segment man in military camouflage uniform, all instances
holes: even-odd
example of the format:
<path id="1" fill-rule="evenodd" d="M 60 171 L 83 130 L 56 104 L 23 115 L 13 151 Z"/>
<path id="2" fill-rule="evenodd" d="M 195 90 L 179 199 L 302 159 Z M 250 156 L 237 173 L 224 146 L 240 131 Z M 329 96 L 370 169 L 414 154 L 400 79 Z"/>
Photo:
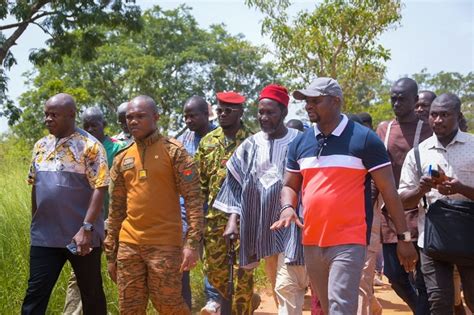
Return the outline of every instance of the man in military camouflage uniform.
<path id="1" fill-rule="evenodd" d="M 241 118 L 243 114 L 243 109 L 242 105 L 246 98 L 235 92 L 222 92 L 217 94 L 218 106 L 216 110 L 220 127 L 209 133 L 201 140 L 195 158 L 200 174 L 201 188 L 209 206 L 206 218 L 206 225 L 204 237 L 204 244 L 205 254 L 204 265 L 207 276 L 211 285 L 215 287 L 223 297 L 227 296 L 226 292 L 229 273 L 229 268 L 226 254 L 227 249 L 225 240 L 223 236 L 228 218 L 225 213 L 213 208 L 213 204 L 226 175 L 226 163 L 234 151 L 251 133 L 242 123 Z M 234 314 L 250 314 L 252 310 L 251 303 L 253 292 L 253 276 L 251 270 L 238 269 L 237 276 L 237 282 L 234 297 Z M 223 301 L 215 301 L 220 303 Z"/>
<path id="2" fill-rule="evenodd" d="M 200 192 L 197 171 L 192 158 L 178 140 L 163 137 L 158 131 L 156 124 L 159 116 L 155 102 L 149 96 L 138 96 L 129 103 L 126 114 L 127 124 L 135 141 L 115 157 L 111 171 L 110 200 L 108 233 L 105 243 L 109 273 L 112 279 L 117 282 L 119 291 L 119 305 L 121 314 L 146 314 L 149 294 L 154 306 L 160 314 L 191 314 L 181 294 L 181 272 L 195 267 L 198 256 L 197 250 L 202 237 L 203 215 L 202 209 L 203 199 Z M 184 198 L 187 214 L 188 228 L 183 247 L 182 228 L 179 199 L 180 194 Z"/>

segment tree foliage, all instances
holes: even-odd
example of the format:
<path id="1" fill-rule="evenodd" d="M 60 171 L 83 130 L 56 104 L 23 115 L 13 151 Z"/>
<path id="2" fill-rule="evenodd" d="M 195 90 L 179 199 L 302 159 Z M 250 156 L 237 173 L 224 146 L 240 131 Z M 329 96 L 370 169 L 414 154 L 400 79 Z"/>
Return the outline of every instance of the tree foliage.
<path id="1" fill-rule="evenodd" d="M 242 35 L 231 36 L 222 25 L 212 25 L 208 31 L 200 28 L 187 7 L 182 6 L 174 10 L 165 11 L 157 7 L 143 13 L 142 20 L 143 30 L 130 33 L 124 28 L 111 28 L 103 27 L 97 30 L 104 38 L 105 44 L 97 49 L 97 57 L 89 62 L 77 57 L 81 54 L 81 47 L 74 48 L 70 56 L 63 57 L 61 64 L 50 61 L 36 67 L 35 71 L 30 74 L 30 90 L 21 96 L 20 103 L 24 112 L 20 121 L 13 129 L 17 134 L 32 140 L 38 138 L 43 128 L 38 122 L 42 117 L 42 107 L 47 98 L 56 93 L 64 91 L 75 96 L 79 107 L 97 105 L 103 108 L 110 123 L 114 124 L 116 107 L 121 103 L 141 94 L 149 95 L 156 100 L 161 111 L 159 124 L 163 131 L 177 130 L 183 125 L 182 116 L 182 106 L 187 98 L 193 95 L 205 96 L 210 102 L 215 102 L 215 91 L 234 90 L 242 92 L 251 101 L 256 99 L 259 91 L 266 84 L 280 80 L 272 64 L 263 61 L 266 52 L 263 48 L 254 46 L 244 39 Z M 248 117 L 252 117 L 256 111 L 254 106 L 249 106 Z"/>
<path id="2" fill-rule="evenodd" d="M 96 31 L 96 26 L 105 26 L 110 28 L 124 26 L 129 30 L 136 30 L 140 28 L 140 11 L 137 6 L 127 5 L 128 1 L 116 0 L 22 0 L 12 1 L 0 0 L 0 20 L 4 21 L 13 18 L 13 22 L 3 23 L 0 26 L 0 82 L 6 82 L 8 78 L 6 71 L 15 65 L 16 61 L 11 49 L 29 26 L 38 27 L 50 37 L 46 43 L 53 50 L 41 49 L 33 51 L 29 58 L 34 62 L 41 63 L 49 59 L 59 62 L 63 56 L 71 54 L 73 50 L 78 51 L 77 57 L 90 60 L 96 56 L 96 48 L 103 44 L 105 39 L 102 35 Z M 14 106 L 12 101 L 8 99 L 6 84 L 0 84 L 0 115 L 8 117 L 10 125 L 17 120 L 20 114 L 20 110 Z M 79 32 L 71 32 L 75 30 L 82 30 Z"/>
<path id="3" fill-rule="evenodd" d="M 468 122 L 469 130 L 474 130 L 474 72 L 470 72 L 465 75 L 457 72 L 447 72 L 443 71 L 433 74 L 428 73 L 426 68 L 420 72 L 413 75 L 413 79 L 417 81 L 420 90 L 430 90 L 439 95 L 443 93 L 453 93 L 460 97 L 462 104 L 462 111 Z"/>
<path id="4" fill-rule="evenodd" d="M 309 82 L 316 76 L 329 76 L 337 79 L 343 87 L 347 110 L 356 110 L 369 105 L 378 97 L 374 88 L 379 85 L 383 78 L 385 71 L 384 62 L 390 58 L 390 52 L 377 42 L 378 37 L 386 30 L 397 25 L 401 18 L 400 12 L 401 4 L 399 0 L 324 0 L 311 11 L 302 11 L 292 21 L 284 11 L 289 4 L 288 0 L 247 0 L 247 4 L 258 8 L 267 15 L 262 24 L 262 32 L 270 36 L 277 49 L 277 58 L 282 71 L 287 74 L 293 79 L 295 84 L 300 86 Z"/>

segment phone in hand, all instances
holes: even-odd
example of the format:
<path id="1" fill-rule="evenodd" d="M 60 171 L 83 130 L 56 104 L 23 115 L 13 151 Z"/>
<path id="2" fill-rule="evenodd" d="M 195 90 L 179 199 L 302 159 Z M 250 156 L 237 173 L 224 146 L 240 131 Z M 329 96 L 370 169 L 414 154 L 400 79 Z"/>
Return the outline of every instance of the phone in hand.
<path id="1" fill-rule="evenodd" d="M 73 255 L 77 255 L 77 245 L 73 242 L 69 244 L 66 247 Z"/>

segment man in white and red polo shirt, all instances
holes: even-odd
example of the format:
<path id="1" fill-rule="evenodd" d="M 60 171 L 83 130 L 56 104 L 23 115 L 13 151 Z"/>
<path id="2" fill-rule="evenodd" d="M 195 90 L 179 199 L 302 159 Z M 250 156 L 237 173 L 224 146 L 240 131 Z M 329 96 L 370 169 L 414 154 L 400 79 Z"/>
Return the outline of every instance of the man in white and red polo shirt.
<path id="1" fill-rule="evenodd" d="M 341 89 L 336 80 L 329 78 L 317 78 L 306 89 L 295 91 L 293 95 L 296 100 L 305 100 L 306 108 L 310 121 L 316 124 L 294 140 L 289 147 L 287 167 L 281 197 L 282 207 L 279 221 L 275 222 L 272 228 L 286 227 L 293 221 L 303 229 L 303 241 L 306 267 L 311 281 L 321 302 L 325 314 L 356 314 L 358 301 L 358 289 L 370 234 L 372 219 L 370 180 L 372 177 L 381 192 L 402 240 L 397 244 L 400 260 L 407 270 L 413 270 L 418 257 L 409 236 L 403 235 L 407 230 L 401 203 L 396 190 L 389 158 L 383 144 L 376 134 L 369 129 L 348 119 L 341 111 L 343 98 Z M 304 227 L 300 222 L 294 210 L 301 190 L 304 210 Z"/>

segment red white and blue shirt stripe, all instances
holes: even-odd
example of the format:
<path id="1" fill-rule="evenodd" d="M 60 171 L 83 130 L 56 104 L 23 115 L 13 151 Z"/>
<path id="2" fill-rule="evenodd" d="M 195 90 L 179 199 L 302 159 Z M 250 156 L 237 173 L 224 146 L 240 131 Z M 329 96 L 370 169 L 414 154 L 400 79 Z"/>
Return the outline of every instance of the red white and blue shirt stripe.
<path id="1" fill-rule="evenodd" d="M 370 177 L 370 172 L 391 165 L 389 158 L 383 143 L 373 131 L 359 124 L 349 120 L 345 115 L 341 115 L 341 122 L 330 135 L 325 136 L 321 133 L 316 125 L 297 137 L 290 145 L 288 154 L 287 171 L 300 173 L 303 177 L 302 186 L 302 194 L 304 225 L 302 241 L 304 245 L 313 245 L 325 247 L 349 244 L 358 244 L 365 245 L 369 242 L 373 213 L 371 200 Z"/>

